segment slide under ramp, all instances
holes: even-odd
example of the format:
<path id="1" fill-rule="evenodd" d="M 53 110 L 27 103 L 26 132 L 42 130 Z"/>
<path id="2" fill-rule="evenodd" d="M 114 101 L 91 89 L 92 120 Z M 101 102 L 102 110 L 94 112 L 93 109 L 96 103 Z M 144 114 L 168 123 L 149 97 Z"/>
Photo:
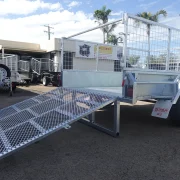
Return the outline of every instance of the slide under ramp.
<path id="1" fill-rule="evenodd" d="M 101 94 L 97 92 L 91 92 L 91 90 L 85 90 L 66 88 L 61 87 L 54 90 L 21 102 L 0 110 L 0 159 L 10 154 L 47 136 L 63 128 L 68 128 L 69 124 L 70 124 L 83 118 L 101 108 L 116 101 L 117 97 L 116 96 Z"/>

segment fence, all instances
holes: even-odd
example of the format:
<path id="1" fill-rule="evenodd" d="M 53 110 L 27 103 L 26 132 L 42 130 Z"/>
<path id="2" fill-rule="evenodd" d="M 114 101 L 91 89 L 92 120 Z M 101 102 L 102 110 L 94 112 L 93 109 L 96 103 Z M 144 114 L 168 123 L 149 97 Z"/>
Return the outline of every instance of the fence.
<path id="1" fill-rule="evenodd" d="M 151 70 L 172 71 L 180 71 L 180 30 L 158 23 L 147 20 L 142 18 L 127 14 L 124 14 L 122 19 L 117 20 L 104 25 L 81 32 L 63 39 L 62 46 L 62 50 L 61 61 L 62 69 L 67 70 L 84 70 L 93 71 L 120 72 L 122 68 L 131 69 Z M 114 31 L 110 32 L 113 24 L 115 26 Z M 103 31 L 107 33 L 104 34 L 107 36 L 103 36 Z M 71 38 L 76 37 L 76 40 Z M 104 43 L 102 43 L 104 39 Z"/>

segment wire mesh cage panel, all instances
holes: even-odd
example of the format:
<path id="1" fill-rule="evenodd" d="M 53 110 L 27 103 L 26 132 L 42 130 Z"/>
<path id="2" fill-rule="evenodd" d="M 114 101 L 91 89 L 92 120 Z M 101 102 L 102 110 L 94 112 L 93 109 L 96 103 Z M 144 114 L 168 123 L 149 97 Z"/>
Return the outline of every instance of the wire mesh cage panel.
<path id="1" fill-rule="evenodd" d="M 7 66 L 12 71 L 18 71 L 18 56 L 17 55 L 13 55 L 7 54 L 3 56 L 2 55 L 1 53 L 0 56 L 0 64 L 3 64 Z"/>
<path id="2" fill-rule="evenodd" d="M 170 50 L 169 57 L 169 69 L 172 70 L 179 71 L 180 69 L 180 31 L 172 29 L 170 32 L 171 36 Z"/>
<path id="3" fill-rule="evenodd" d="M 126 36 L 125 43 L 126 55 L 125 53 L 126 67 L 128 68 L 132 68 L 148 70 L 159 70 L 161 71 L 178 70 L 179 64 L 179 52 L 178 50 L 180 46 L 180 30 L 175 29 L 159 23 L 157 23 L 131 15 L 126 15 L 125 22 L 125 32 Z"/>
<path id="4" fill-rule="evenodd" d="M 46 58 L 32 58 L 31 62 L 31 66 L 32 70 L 38 73 L 39 75 L 42 71 L 55 72 L 59 71 L 59 63 L 55 63 L 53 60 Z"/>
<path id="5" fill-rule="evenodd" d="M 41 70 L 41 65 L 40 61 L 36 60 L 38 59 L 32 58 L 31 61 L 31 67 L 32 71 L 37 72 L 35 73 L 40 74 Z"/>
<path id="6" fill-rule="evenodd" d="M 180 41 L 180 30 L 174 28 L 169 26 L 151 21 L 132 15 L 125 13 L 122 17 L 122 19 L 102 25 L 100 22 L 99 27 L 94 28 L 72 35 L 64 39 L 64 45 L 63 49 L 64 57 L 63 68 L 66 69 L 105 71 L 121 71 L 124 67 L 128 69 L 149 70 L 156 71 L 154 70 L 167 71 L 178 71 L 180 63 L 179 59 Z M 71 39 L 75 37 L 77 39 Z"/>
<path id="7" fill-rule="evenodd" d="M 19 70 L 21 71 L 25 71 L 29 72 L 30 70 L 30 62 L 29 61 L 19 60 L 18 65 Z"/>
<path id="8" fill-rule="evenodd" d="M 14 151 L 23 147 L 64 127 L 67 125 L 72 123 L 90 114 L 96 110 L 101 108 L 115 101 L 116 97 L 109 95 L 104 95 L 97 93 L 91 92 L 87 90 L 83 90 L 63 88 L 59 88 L 27 100 L 21 102 L 9 107 L 0 110 L 0 158 L 1 158 Z"/>

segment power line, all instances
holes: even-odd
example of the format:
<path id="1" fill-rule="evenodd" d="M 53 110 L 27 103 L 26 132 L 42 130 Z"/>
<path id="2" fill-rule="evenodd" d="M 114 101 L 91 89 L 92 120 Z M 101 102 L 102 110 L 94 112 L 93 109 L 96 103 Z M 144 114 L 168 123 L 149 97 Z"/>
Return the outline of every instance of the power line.
<path id="1" fill-rule="evenodd" d="M 50 35 L 55 33 L 51 32 L 51 29 L 55 29 L 54 28 L 48 25 L 45 25 L 43 26 L 48 28 L 48 31 L 43 31 L 48 34 L 48 40 L 50 40 Z"/>

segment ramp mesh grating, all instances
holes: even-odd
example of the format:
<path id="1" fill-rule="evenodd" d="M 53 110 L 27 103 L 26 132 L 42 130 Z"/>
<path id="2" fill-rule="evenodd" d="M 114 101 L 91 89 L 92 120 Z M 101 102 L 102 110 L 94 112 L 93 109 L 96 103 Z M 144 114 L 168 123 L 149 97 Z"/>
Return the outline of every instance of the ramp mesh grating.
<path id="1" fill-rule="evenodd" d="M 92 92 L 88 90 L 84 90 L 65 88 L 61 87 L 47 93 L 32 98 L 16 104 L 12 106 L 0 110 L 0 158 L 1 158 L 27 145 L 32 143 L 37 140 L 46 136 L 64 127 L 69 124 L 70 124 L 107 105 L 115 101 L 116 97 L 109 95 L 100 95 L 102 94 Z"/>

